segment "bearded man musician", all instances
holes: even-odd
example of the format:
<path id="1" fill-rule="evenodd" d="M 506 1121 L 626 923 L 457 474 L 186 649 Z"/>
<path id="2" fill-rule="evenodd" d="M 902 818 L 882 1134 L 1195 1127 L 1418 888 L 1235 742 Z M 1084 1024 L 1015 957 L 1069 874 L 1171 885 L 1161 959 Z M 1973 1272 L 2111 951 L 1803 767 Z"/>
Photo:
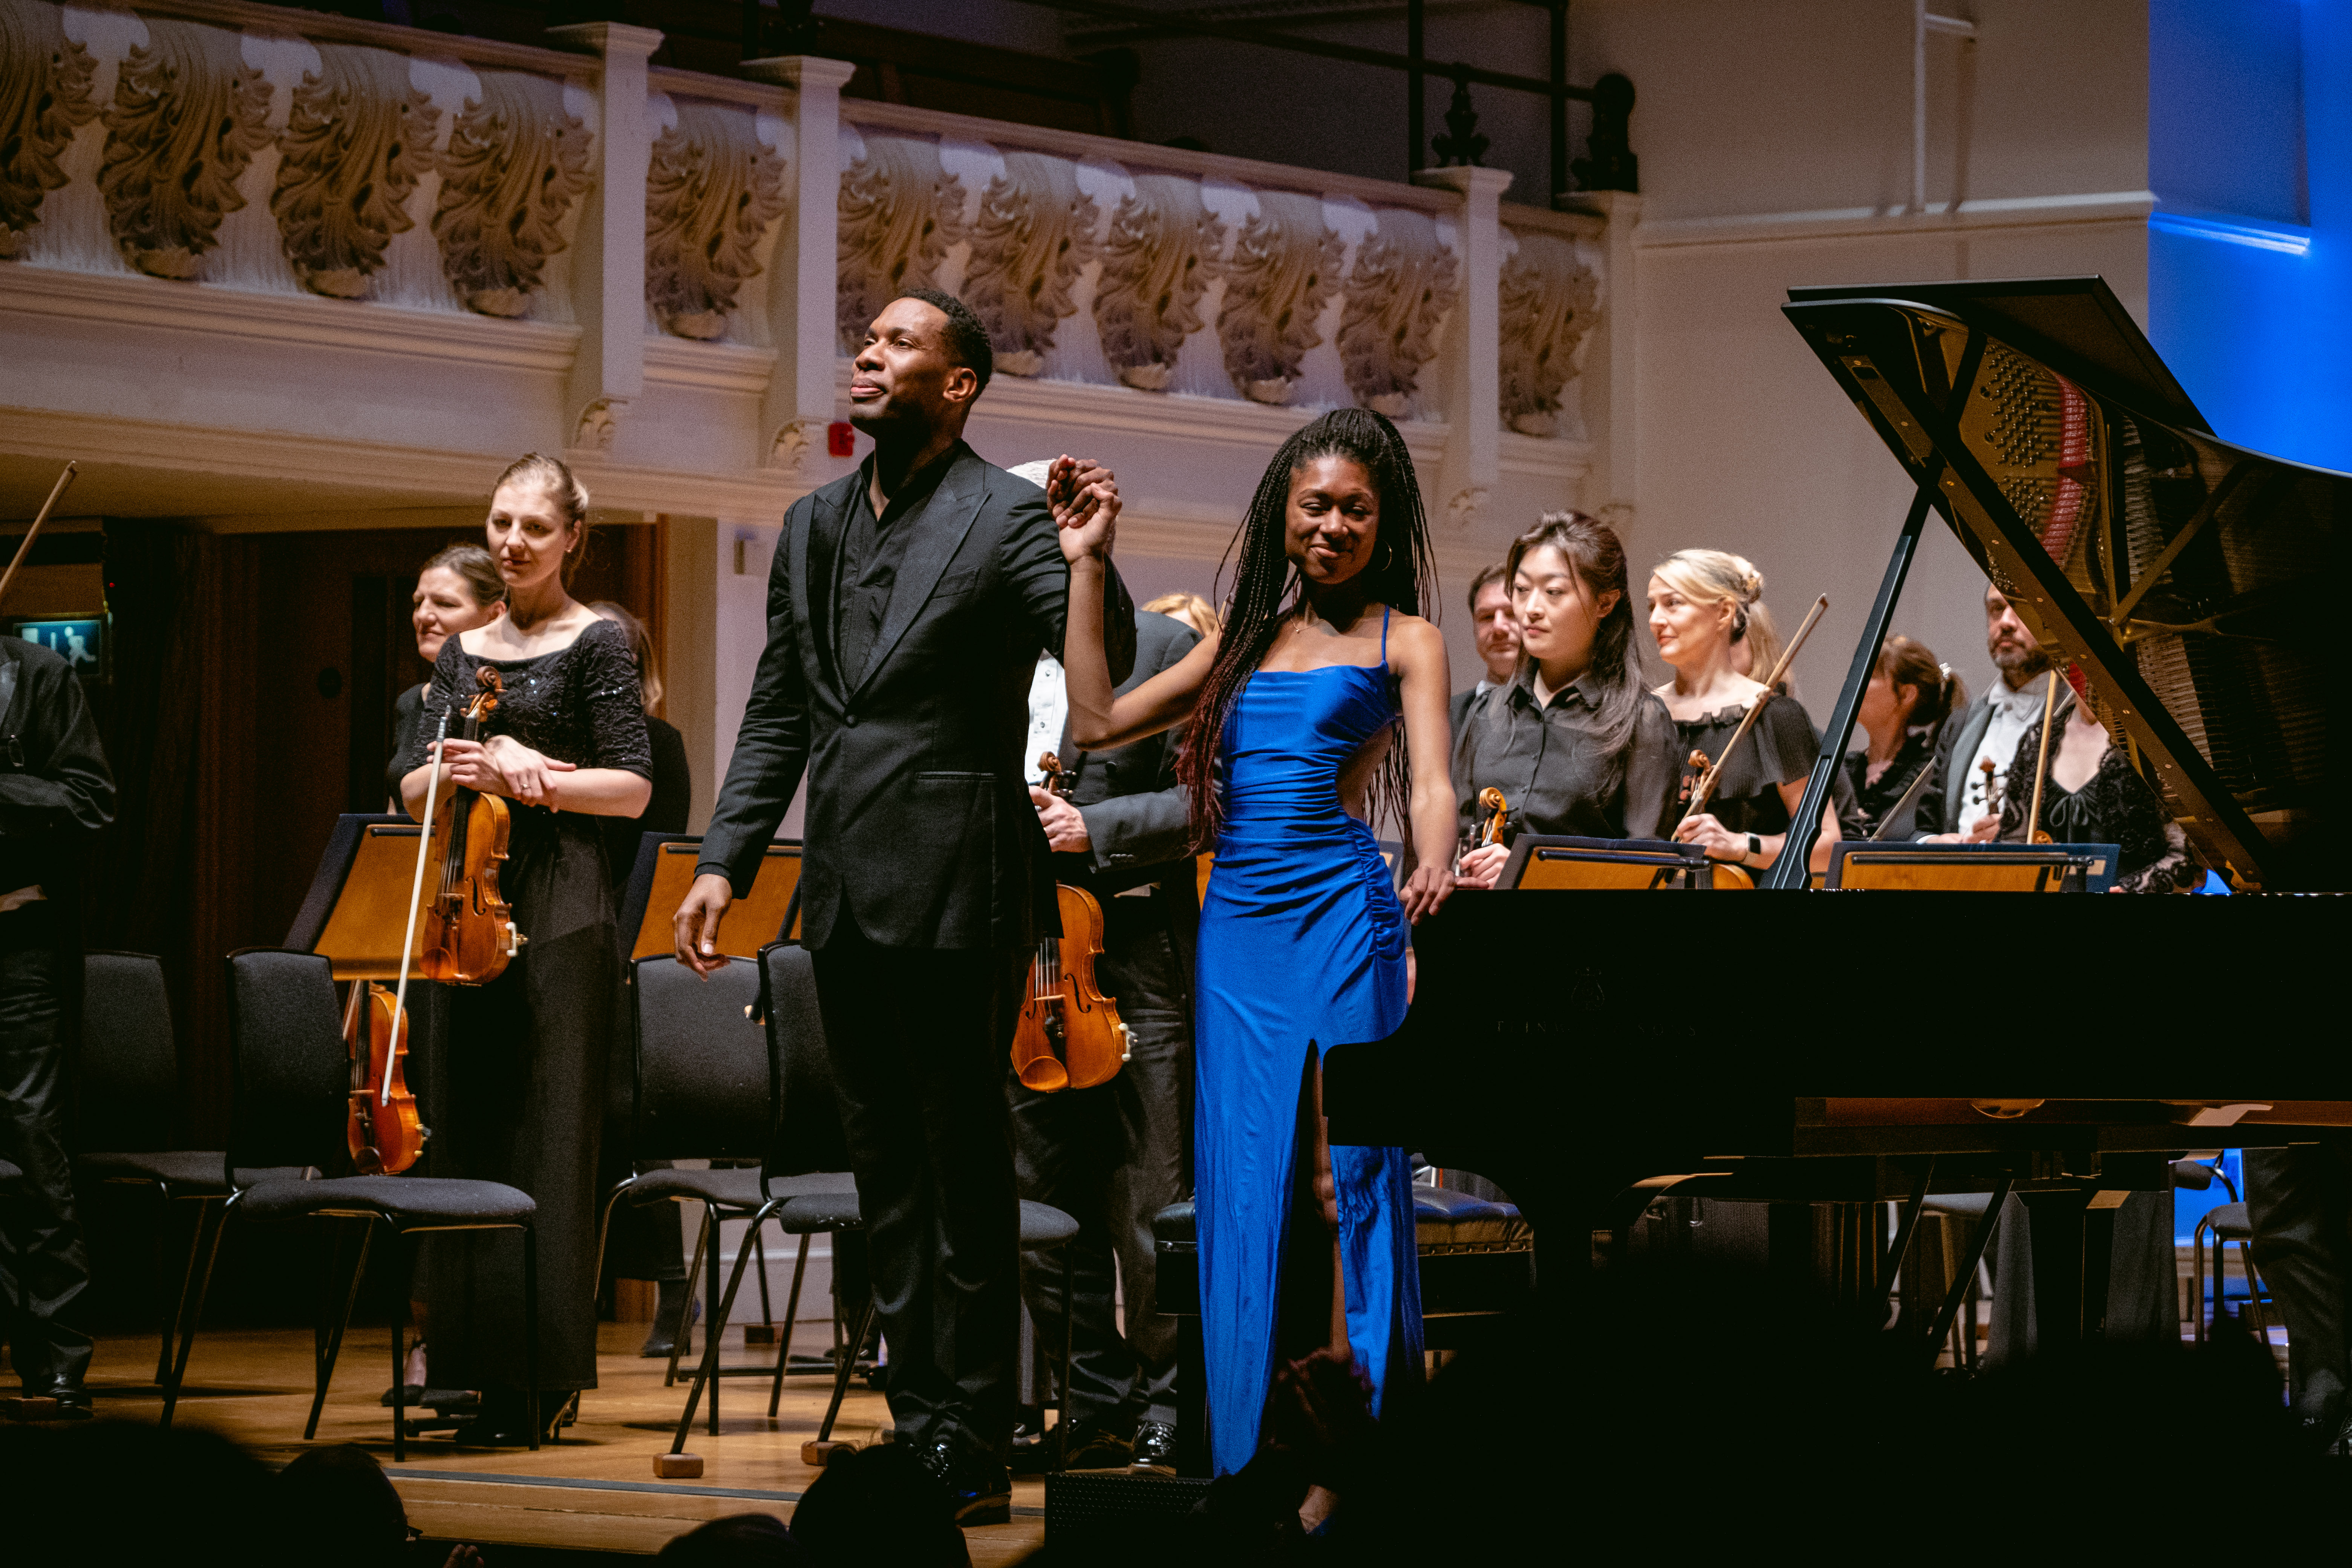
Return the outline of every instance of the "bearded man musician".
<path id="1" fill-rule="evenodd" d="M 1923 841 L 1990 840 L 2000 827 L 2001 792 L 2021 737 L 2040 719 L 2044 701 L 2044 676 L 2052 665 L 2048 655 L 2017 615 L 1999 587 L 1988 584 L 1985 595 L 1988 653 L 2001 677 L 1979 699 L 1946 721 L 1940 731 L 1928 781 L 1923 787 L 1914 815 Z"/>
<path id="2" fill-rule="evenodd" d="M 746 889 L 805 772 L 808 783 L 801 913 L 868 1240 L 878 1309 L 890 1348 L 887 1396 L 901 1439 L 915 1443 L 966 1525 L 1008 1521 L 1018 1281 L 1018 1207 L 1003 1080 L 1027 969 L 1039 937 L 1059 932 L 1049 847 L 1024 784 L 1020 747 L 1037 651 L 1062 651 L 1069 578 L 1048 497 L 1076 518 L 1111 500 L 1107 473 L 1060 461 L 1047 495 L 981 458 L 961 437 L 993 368 L 986 330 L 961 300 L 926 289 L 893 300 L 874 320 L 854 361 L 851 421 L 877 443 L 865 463 L 789 509 L 769 583 L 767 642 L 690 891 L 674 918 L 677 958 L 704 973 L 725 963 L 717 938 L 731 898 Z M 1122 584 L 1108 577 L 1103 601 L 1118 678 L 1134 664 L 1134 614 Z"/>

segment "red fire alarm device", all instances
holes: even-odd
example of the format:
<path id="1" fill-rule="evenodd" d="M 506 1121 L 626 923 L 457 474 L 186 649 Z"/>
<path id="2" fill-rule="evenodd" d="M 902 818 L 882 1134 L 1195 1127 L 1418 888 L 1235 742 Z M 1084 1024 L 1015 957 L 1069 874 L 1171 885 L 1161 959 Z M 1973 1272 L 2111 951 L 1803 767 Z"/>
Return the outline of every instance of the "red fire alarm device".
<path id="1" fill-rule="evenodd" d="M 827 444 L 828 455 L 835 458 L 848 458 L 855 455 L 855 434 L 853 426 L 847 421 L 835 421 L 829 424 L 827 429 Z"/>

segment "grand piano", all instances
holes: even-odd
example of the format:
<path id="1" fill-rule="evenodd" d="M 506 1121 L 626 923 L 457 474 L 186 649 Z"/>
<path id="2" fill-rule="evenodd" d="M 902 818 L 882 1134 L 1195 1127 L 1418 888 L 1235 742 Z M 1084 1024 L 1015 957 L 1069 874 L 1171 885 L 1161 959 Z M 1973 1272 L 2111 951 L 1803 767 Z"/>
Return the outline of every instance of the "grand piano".
<path id="1" fill-rule="evenodd" d="M 2105 721 L 2185 832 L 2198 860 L 2227 877 L 2239 896 L 2011 898 L 1930 891 L 1872 896 L 1812 889 L 1799 856 L 1787 856 L 1759 888 L 1804 899 L 1654 898 L 1637 905 L 1577 889 L 1462 893 L 1415 931 L 1416 995 L 1404 1026 L 1389 1039 L 1334 1047 L 1326 1060 L 1326 1103 L 1334 1142 L 1402 1145 L 1499 1182 L 1536 1225 L 1545 1263 L 1578 1270 L 1662 1194 L 1801 1205 L 1906 1202 L 1896 1245 L 1817 1262 L 1849 1298 L 1880 1300 L 1927 1192 L 2020 1193 L 2033 1209 L 2037 1325 L 2045 1346 L 2096 1334 L 2102 1305 L 2101 1221 L 2123 1192 L 2159 1187 L 2184 1150 L 2305 1142 L 2352 1125 L 2352 1068 L 2336 1045 L 2333 982 L 2352 936 L 2347 826 L 2346 679 L 2330 666 L 2352 478 L 2278 460 L 2222 442 L 2100 279 L 1795 289 L 1783 312 L 1906 470 L 1915 491 L 1790 837 L 1811 838 L 1924 527 L 1940 518 L 2048 647 L 2084 668 Z"/>

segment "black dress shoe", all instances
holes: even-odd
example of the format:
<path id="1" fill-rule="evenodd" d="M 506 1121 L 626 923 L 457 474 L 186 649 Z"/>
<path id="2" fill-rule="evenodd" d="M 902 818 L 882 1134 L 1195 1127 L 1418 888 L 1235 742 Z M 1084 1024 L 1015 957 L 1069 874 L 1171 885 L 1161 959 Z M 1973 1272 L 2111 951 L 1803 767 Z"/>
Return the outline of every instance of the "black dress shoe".
<path id="1" fill-rule="evenodd" d="M 666 1359 L 672 1354 L 682 1329 L 700 1319 L 700 1302 L 693 1299 L 687 1280 L 659 1280 L 656 1319 L 638 1353 L 643 1359 Z"/>
<path id="2" fill-rule="evenodd" d="M 958 1526 L 966 1527 L 1009 1523 L 1011 1516 L 1011 1484 L 1009 1473 L 1003 1466 L 964 1454 L 951 1440 L 940 1439 L 922 1455 L 923 1467 L 948 1490 L 952 1518 Z"/>
<path id="3" fill-rule="evenodd" d="M 1133 1449 L 1131 1441 L 1097 1425 L 1089 1423 L 1073 1427 L 1064 1468 L 1070 1470 L 1099 1470 L 1129 1468 L 1132 1460 Z"/>
<path id="4" fill-rule="evenodd" d="M 23 1398 L 27 1401 L 48 1401 L 49 1405 L 22 1411 L 19 1418 L 27 1420 L 76 1421 L 91 1419 L 93 1413 L 90 1396 L 79 1377 L 60 1376 L 33 1380 L 23 1384 Z"/>
<path id="5" fill-rule="evenodd" d="M 1171 1476 L 1177 1474 L 1176 1458 L 1177 1443 L 1175 1428 L 1168 1422 L 1146 1421 L 1139 1426 L 1133 1441 L 1131 1465 L 1133 1468 Z"/>

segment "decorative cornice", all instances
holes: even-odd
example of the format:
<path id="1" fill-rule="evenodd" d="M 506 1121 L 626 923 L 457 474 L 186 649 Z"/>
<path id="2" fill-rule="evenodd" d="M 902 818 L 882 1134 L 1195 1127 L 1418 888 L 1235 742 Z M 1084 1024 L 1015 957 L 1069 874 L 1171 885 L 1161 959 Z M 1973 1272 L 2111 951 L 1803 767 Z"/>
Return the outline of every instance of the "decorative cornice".
<path id="1" fill-rule="evenodd" d="M 2090 193 L 1965 202 L 1957 210 L 1933 209 L 1923 213 L 1888 212 L 1862 208 L 1643 221 L 1633 229 L 1632 243 L 1642 249 L 1685 246 L 1809 241 L 1831 238 L 2042 228 L 2061 225 L 2144 222 L 2157 206 L 2155 194 L 2144 191 Z"/>
<path id="2" fill-rule="evenodd" d="M 137 0 L 136 11 L 143 17 L 168 16 L 206 22 L 262 37 L 299 37 L 310 41 L 346 42 L 401 52 L 429 59 L 453 59 L 470 65 L 531 71 L 583 80 L 593 79 L 599 68 L 597 60 L 576 53 L 380 23 L 360 21 L 315 11 L 296 11 L 278 5 L 255 3 L 251 0 Z"/>
<path id="3" fill-rule="evenodd" d="M 575 326 L 413 310 L 370 302 L 332 300 L 307 296 L 248 292 L 200 283 L 177 284 L 141 277 L 100 276 L 17 265 L 0 268 L 0 310 L 75 319 L 110 329 L 200 332 L 337 351 L 394 354 L 549 374 L 567 372 L 575 357 L 582 330 Z"/>
<path id="4" fill-rule="evenodd" d="M 74 457 L 91 468 L 110 467 L 185 476 L 210 476 L 314 490 L 322 474 L 331 476 L 339 494 L 396 497 L 414 506 L 470 506 L 480 501 L 509 453 L 469 452 L 283 432 L 259 432 L 37 409 L 0 407 L 0 454 L 58 460 Z M 786 505 L 814 486 L 792 482 L 770 470 L 749 469 L 729 473 L 659 469 L 615 461 L 606 453 L 584 452 L 566 457 L 602 510 L 742 518 L 780 518 Z"/>
<path id="5" fill-rule="evenodd" d="M 644 377 L 647 384 L 675 386 L 756 396 L 766 393 L 779 352 L 772 347 L 696 342 L 649 334 L 645 342 Z"/>

